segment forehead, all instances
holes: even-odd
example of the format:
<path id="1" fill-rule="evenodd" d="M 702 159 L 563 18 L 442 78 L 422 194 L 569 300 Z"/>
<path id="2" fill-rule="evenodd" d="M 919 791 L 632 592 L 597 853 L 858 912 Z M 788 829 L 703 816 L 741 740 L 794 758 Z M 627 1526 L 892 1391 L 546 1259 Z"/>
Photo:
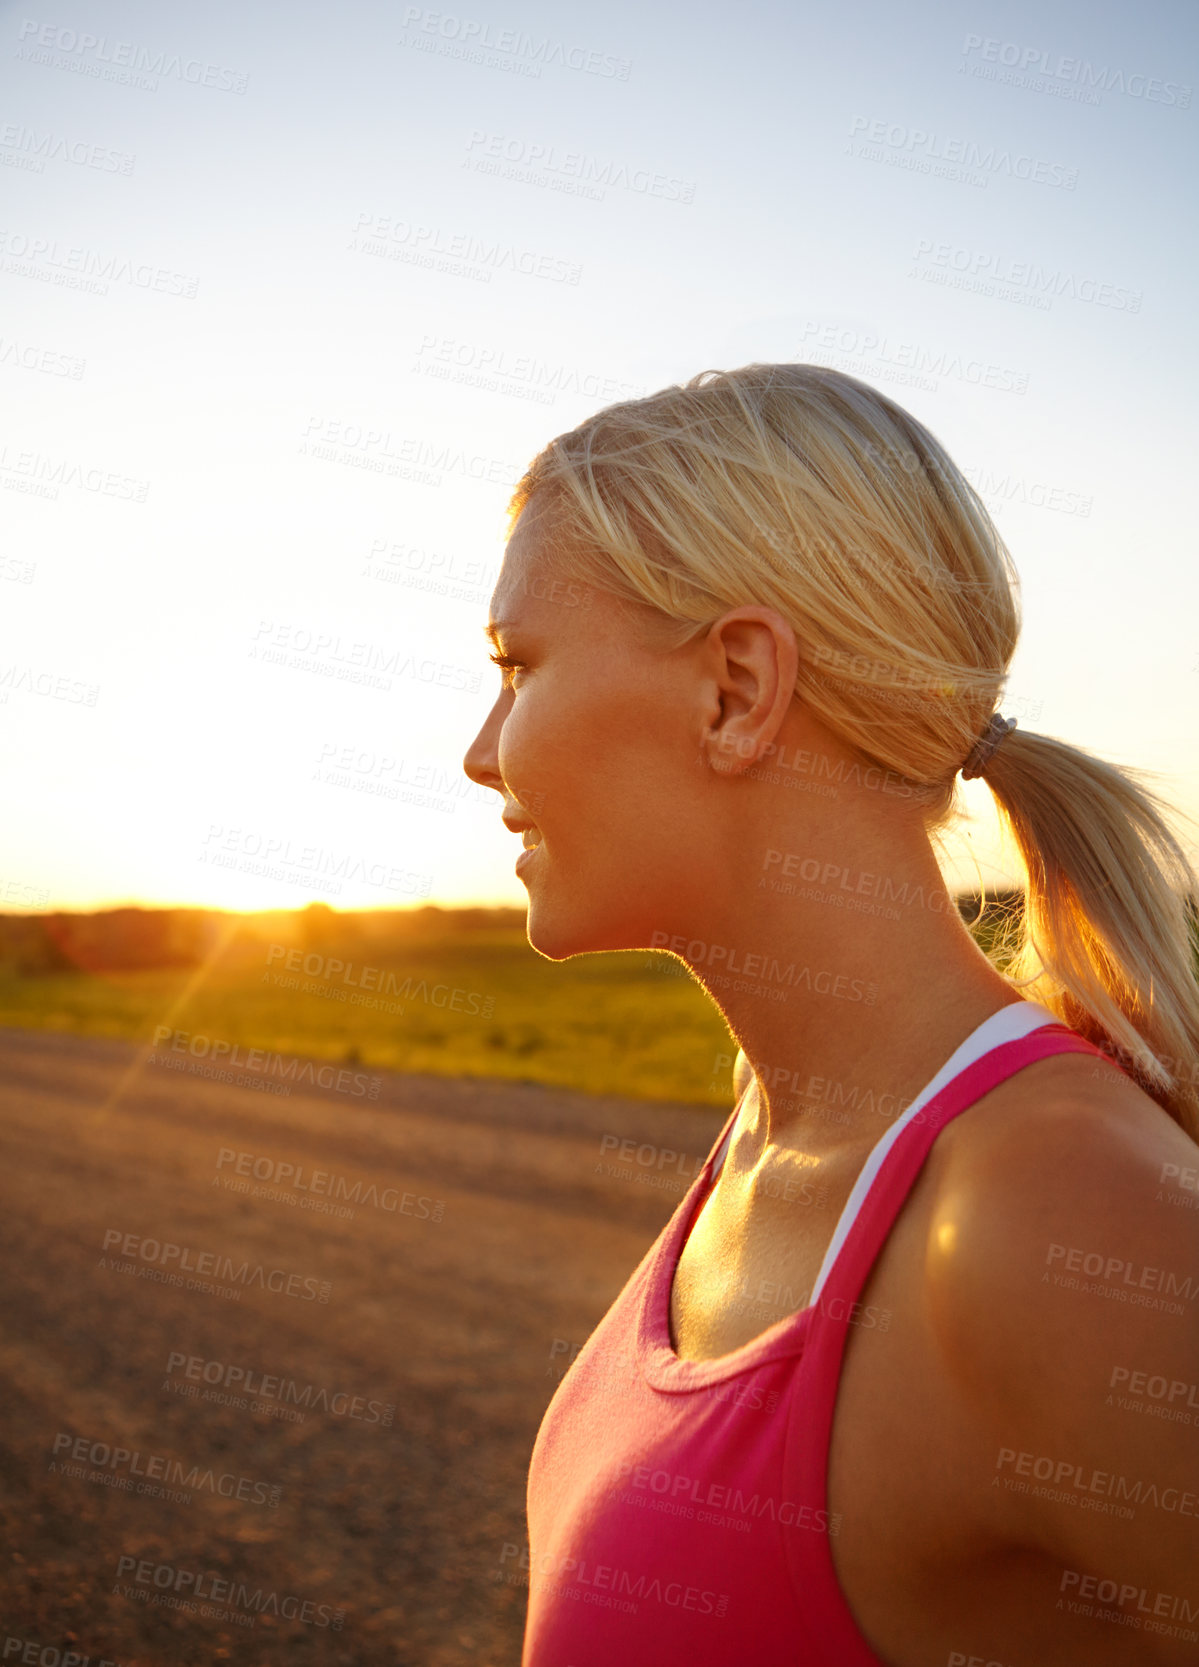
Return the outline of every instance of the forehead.
<path id="1" fill-rule="evenodd" d="M 490 605 L 492 625 L 503 623 L 534 625 L 551 609 L 554 591 L 563 587 L 552 582 L 554 532 L 552 515 L 530 504 L 522 511 L 506 547 L 500 571 Z"/>
<path id="2" fill-rule="evenodd" d="M 531 526 L 522 517 L 506 545 L 491 602 L 492 618 L 498 617 L 509 606 L 514 607 L 522 591 L 527 588 L 530 572 L 542 557 L 542 540 L 534 536 Z"/>
<path id="3" fill-rule="evenodd" d="M 656 643 L 653 627 L 661 621 L 652 611 L 579 574 L 569 560 L 559 521 L 552 508 L 536 510 L 531 502 L 521 514 L 509 540 L 491 601 L 487 634 L 493 638 L 519 632 L 542 643 L 569 638 L 572 650 L 602 642 L 607 652 L 622 645 L 631 649 Z"/>

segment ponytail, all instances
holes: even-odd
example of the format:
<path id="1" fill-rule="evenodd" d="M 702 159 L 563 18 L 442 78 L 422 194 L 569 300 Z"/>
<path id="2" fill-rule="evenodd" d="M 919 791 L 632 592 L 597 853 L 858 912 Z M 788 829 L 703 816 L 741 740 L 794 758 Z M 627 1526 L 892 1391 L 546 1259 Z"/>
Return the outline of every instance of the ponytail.
<path id="1" fill-rule="evenodd" d="M 1012 922 L 1007 947 L 1014 952 L 1005 975 L 1071 1027 L 1105 1050 L 1192 1136 L 1199 1141 L 1199 982 L 1197 978 L 1196 877 L 1168 823 L 1162 801 L 1129 772 L 1053 738 L 1016 729 L 1004 739 L 986 766 L 985 777 L 1024 862 L 1028 878 L 1021 920 Z"/>

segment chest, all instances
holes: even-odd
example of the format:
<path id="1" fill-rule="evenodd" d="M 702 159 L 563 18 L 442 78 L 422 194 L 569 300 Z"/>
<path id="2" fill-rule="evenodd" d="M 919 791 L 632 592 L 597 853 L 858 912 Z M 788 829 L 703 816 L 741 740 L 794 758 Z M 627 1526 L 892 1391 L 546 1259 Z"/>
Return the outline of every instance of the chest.
<path id="1" fill-rule="evenodd" d="M 766 1171 L 743 1177 L 724 1172 L 709 1194 L 693 1222 L 676 1266 L 670 1297 L 671 1340 L 680 1359 L 708 1359 L 732 1352 L 787 1316 L 807 1306 L 826 1251 L 860 1165 L 832 1165 L 785 1154 Z"/>
<path id="2" fill-rule="evenodd" d="M 991 1520 L 986 1479 L 994 1469 L 994 1445 L 948 1380 L 923 1295 L 923 1277 L 937 1201 L 937 1166 L 935 1159 L 911 1190 L 863 1286 L 848 1329 L 829 1449 L 826 1506 L 842 1525 L 832 1548 L 838 1582 L 860 1629 L 890 1667 L 924 1667 L 928 1661 L 951 1660 L 963 1637 L 995 1638 L 996 1617 L 1019 1612 L 1037 1575 L 1012 1559 L 1002 1523 Z M 735 1185 L 713 1192 L 695 1219 L 676 1268 L 670 1299 L 671 1337 L 680 1358 L 709 1359 L 732 1351 L 810 1302 L 812 1289 L 860 1165 L 812 1171 L 808 1191 L 762 1199 L 755 1213 L 752 1193 Z M 1063 1651 L 1061 1663 L 1081 1659 Z"/>

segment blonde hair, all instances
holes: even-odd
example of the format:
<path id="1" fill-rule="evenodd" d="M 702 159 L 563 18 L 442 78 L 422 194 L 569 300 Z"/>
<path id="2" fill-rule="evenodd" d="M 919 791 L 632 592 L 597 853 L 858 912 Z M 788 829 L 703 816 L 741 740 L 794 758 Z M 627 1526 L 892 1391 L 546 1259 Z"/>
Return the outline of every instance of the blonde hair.
<path id="1" fill-rule="evenodd" d="M 553 510 L 553 562 L 624 602 L 651 610 L 673 645 L 698 635 L 727 609 L 748 602 L 775 607 L 794 628 L 801 653 L 796 692 L 827 727 L 858 754 L 914 783 L 930 835 L 945 824 L 956 807 L 955 775 L 998 703 L 1020 628 L 1016 570 L 980 499 L 935 438 L 910 415 L 869 385 L 827 368 L 800 364 L 754 364 L 729 372 L 708 371 L 647 397 L 610 406 L 546 445 L 517 485 L 509 506 L 510 528 L 533 498 Z M 1197 882 L 1160 801 L 1137 777 L 1063 741 L 1017 727 L 994 752 L 985 776 L 1027 869 L 1026 899 L 1007 936 L 1005 977 L 1113 1056 L 1195 1138 L 1199 1138 L 1199 995 L 1190 936 Z"/>

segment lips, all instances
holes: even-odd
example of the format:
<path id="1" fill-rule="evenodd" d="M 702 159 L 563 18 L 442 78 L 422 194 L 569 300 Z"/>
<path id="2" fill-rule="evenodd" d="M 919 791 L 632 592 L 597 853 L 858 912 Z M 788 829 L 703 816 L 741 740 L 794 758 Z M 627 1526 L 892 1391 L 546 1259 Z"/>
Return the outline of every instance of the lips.
<path id="1" fill-rule="evenodd" d="M 534 849 L 543 841 L 541 831 L 533 824 L 527 821 L 512 819 L 503 816 L 504 825 L 511 831 L 522 835 L 522 843 L 526 851 Z"/>

